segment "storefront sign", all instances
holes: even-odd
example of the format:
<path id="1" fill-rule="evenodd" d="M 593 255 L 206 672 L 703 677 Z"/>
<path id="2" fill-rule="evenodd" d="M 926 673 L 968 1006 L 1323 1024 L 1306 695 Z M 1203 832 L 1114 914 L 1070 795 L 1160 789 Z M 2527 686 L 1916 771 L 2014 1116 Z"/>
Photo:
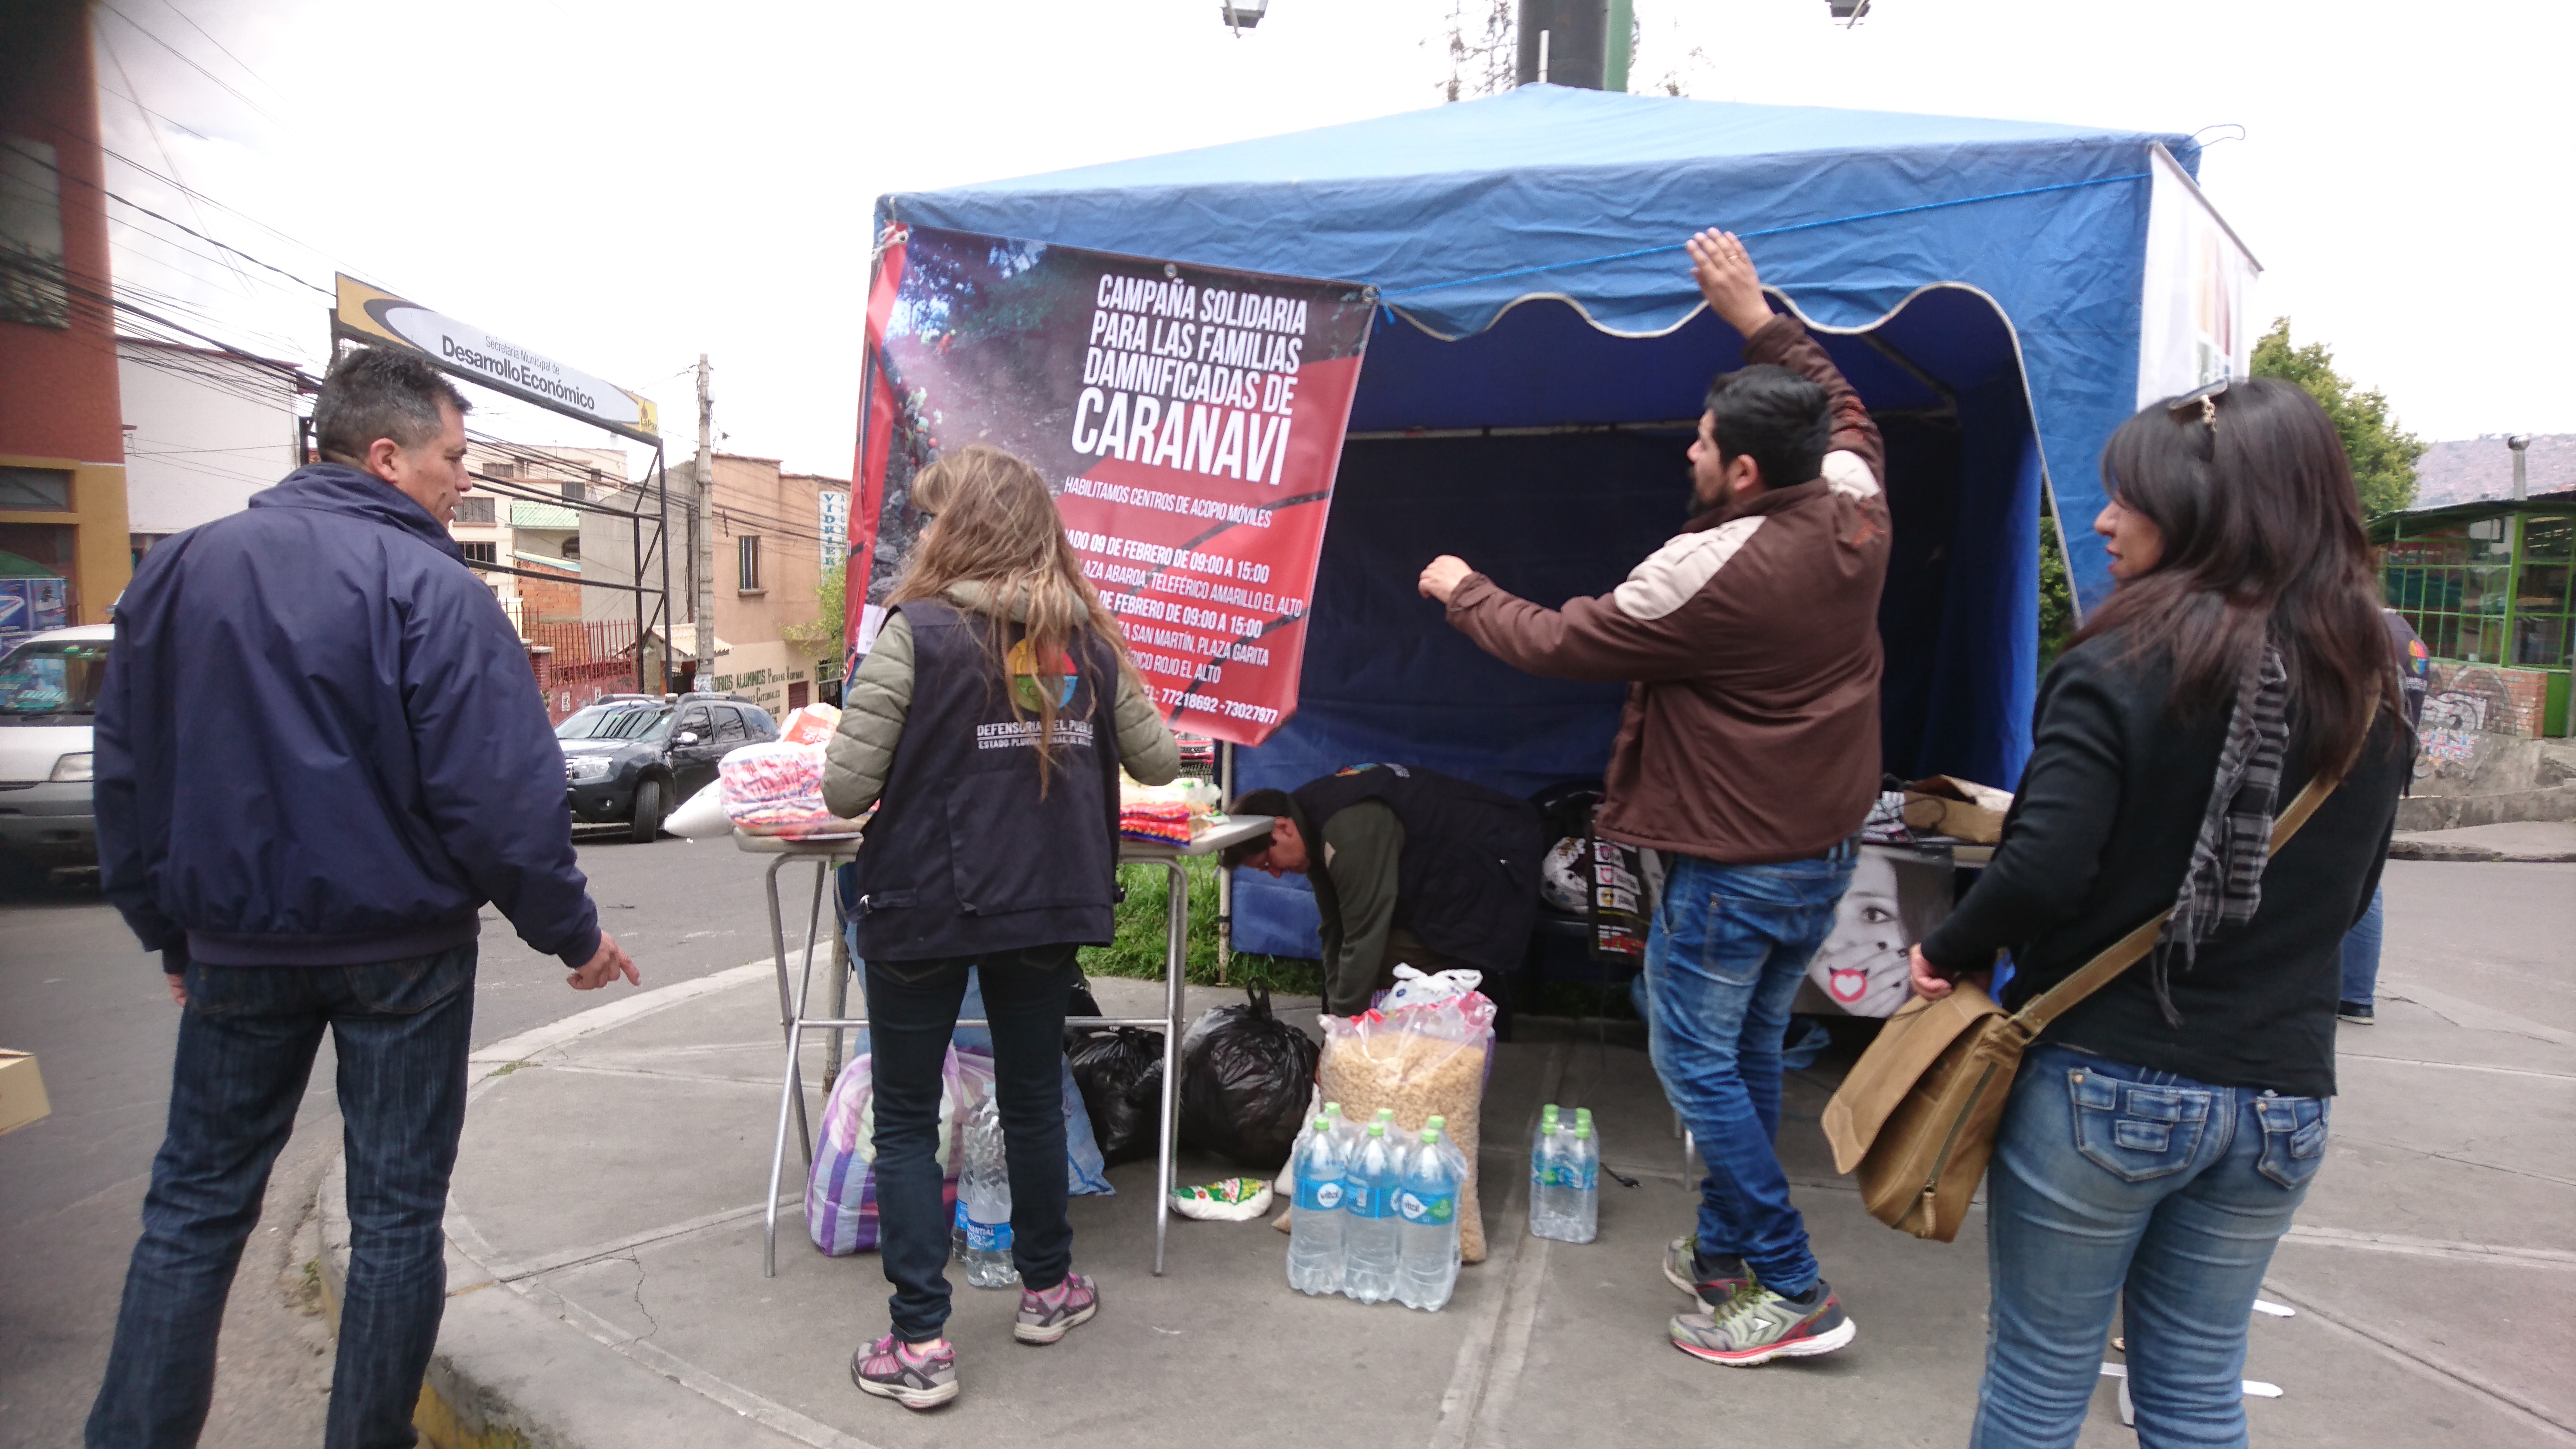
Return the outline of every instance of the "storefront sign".
<path id="1" fill-rule="evenodd" d="M 1375 297 L 1356 285 L 1239 272 L 926 228 L 898 228 L 880 254 L 869 298 L 870 371 L 858 450 L 850 572 L 848 635 L 854 660 L 870 646 L 923 521 L 910 502 L 910 480 L 944 450 L 981 442 L 1006 449 L 1043 471 L 1084 569 L 1122 625 L 1129 648 L 1176 729 L 1257 745 L 1294 712 L 1315 568 Z"/>
<path id="2" fill-rule="evenodd" d="M 332 333 L 370 344 L 392 344 L 423 353 L 445 370 L 476 383 L 570 415 L 652 446 L 659 444 L 657 408 L 651 400 L 565 366 L 472 325 L 445 316 L 340 274 Z"/>

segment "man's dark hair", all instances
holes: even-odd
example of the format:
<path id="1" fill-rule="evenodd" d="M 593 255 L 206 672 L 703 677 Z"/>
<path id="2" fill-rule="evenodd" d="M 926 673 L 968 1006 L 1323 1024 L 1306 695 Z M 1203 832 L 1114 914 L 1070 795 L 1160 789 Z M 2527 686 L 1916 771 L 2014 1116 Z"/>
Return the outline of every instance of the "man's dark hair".
<path id="1" fill-rule="evenodd" d="M 1262 788 L 1245 793 L 1229 807 L 1229 814 L 1268 816 L 1284 819 L 1290 815 L 1290 800 L 1287 792 L 1274 788 Z M 1221 864 L 1228 869 L 1238 868 L 1246 860 L 1269 849 L 1273 834 L 1266 833 L 1227 848 L 1220 856 Z"/>
<path id="2" fill-rule="evenodd" d="M 1780 365 L 1759 364 L 1715 376 L 1706 395 L 1705 410 L 1714 415 L 1716 438 L 1722 461 L 1748 455 L 1757 463 L 1765 488 L 1785 488 L 1818 478 L 1831 432 L 1829 397 L 1823 387 Z"/>
<path id="3" fill-rule="evenodd" d="M 320 390 L 312 419 L 318 448 L 328 458 L 362 461 L 377 438 L 390 439 L 405 449 L 417 448 L 439 435 L 445 424 L 438 407 L 442 402 L 465 414 L 472 406 L 428 360 L 416 354 L 389 347 L 365 347 L 347 352 L 332 365 Z"/>

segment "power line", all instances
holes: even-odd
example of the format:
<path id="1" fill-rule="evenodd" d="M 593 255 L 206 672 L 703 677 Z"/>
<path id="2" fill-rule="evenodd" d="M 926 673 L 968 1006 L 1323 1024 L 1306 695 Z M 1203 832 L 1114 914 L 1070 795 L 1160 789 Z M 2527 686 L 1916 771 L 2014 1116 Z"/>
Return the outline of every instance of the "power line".
<path id="1" fill-rule="evenodd" d="M 99 7 L 123 20 L 132 28 L 179 59 L 257 114 L 283 130 L 287 125 L 239 90 L 223 80 L 197 61 L 128 15 L 108 0 L 93 0 Z"/>
<path id="2" fill-rule="evenodd" d="M 289 99 L 283 91 L 269 82 L 178 6 L 174 0 L 163 0 L 163 4 L 235 64 L 242 72 L 258 82 L 283 101 Z"/>
<path id="3" fill-rule="evenodd" d="M 165 223 L 294 283 L 327 297 L 337 297 L 335 293 L 207 234 L 199 231 L 104 187 L 64 172 L 60 166 L 10 144 L 7 138 L 0 138 L 0 143 L 22 157 L 48 167 L 60 176 L 90 185 L 104 196 L 154 219 Z M 180 183 L 170 182 L 193 200 L 198 195 Z M 131 102 L 141 109 L 140 102 Z"/>

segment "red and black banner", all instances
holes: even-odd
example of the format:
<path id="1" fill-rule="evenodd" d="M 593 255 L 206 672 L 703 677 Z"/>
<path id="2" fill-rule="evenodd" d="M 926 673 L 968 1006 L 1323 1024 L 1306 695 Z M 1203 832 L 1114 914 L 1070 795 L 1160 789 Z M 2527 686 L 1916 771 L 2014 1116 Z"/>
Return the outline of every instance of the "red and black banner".
<path id="1" fill-rule="evenodd" d="M 944 449 L 982 442 L 1009 450 L 1043 471 L 1088 575 L 1124 626 L 1127 644 L 1176 729 L 1257 745 L 1294 713 L 1314 573 L 1375 299 L 1366 287 L 1249 273 L 927 228 L 895 228 L 878 256 L 868 301 L 868 366 L 852 514 L 848 632 L 853 667 L 871 642 L 922 522 L 909 500 L 910 480 Z"/>

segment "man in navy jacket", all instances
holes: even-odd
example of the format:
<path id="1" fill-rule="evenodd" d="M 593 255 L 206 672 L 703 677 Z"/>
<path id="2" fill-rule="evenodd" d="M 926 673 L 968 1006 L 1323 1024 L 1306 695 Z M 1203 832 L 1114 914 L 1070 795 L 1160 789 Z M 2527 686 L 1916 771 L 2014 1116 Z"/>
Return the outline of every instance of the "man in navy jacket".
<path id="1" fill-rule="evenodd" d="M 480 905 L 492 901 L 528 944 L 565 962 L 575 990 L 640 979 L 631 960 L 600 928 L 571 844 L 560 753 L 516 633 L 445 530 L 467 482 L 462 397 L 422 358 L 387 349 L 353 351 L 331 368 L 313 415 L 323 462 L 300 468 L 240 513 L 182 534 L 149 554 L 123 599 L 96 722 L 94 785 L 104 891 L 162 967 L 182 1015 L 167 1134 L 156 1159 L 108 1370 L 86 1430 L 89 1445 L 193 1445 L 210 1403 L 218 1328 L 227 1292 L 326 1026 L 336 1042 L 353 1243 L 325 1444 L 360 1449 L 413 1444 L 410 1416 L 442 1312 L 444 1202 L 462 1123 Z"/>

